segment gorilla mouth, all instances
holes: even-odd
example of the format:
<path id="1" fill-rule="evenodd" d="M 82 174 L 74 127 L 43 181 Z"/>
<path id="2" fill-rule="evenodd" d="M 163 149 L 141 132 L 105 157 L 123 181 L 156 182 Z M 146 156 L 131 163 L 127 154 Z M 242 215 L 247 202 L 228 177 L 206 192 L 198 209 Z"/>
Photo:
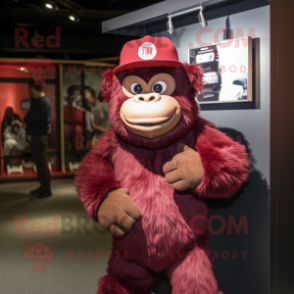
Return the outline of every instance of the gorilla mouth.
<path id="1" fill-rule="evenodd" d="M 164 124 L 172 120 L 172 118 L 175 116 L 176 110 L 169 118 L 159 123 L 148 124 L 144 123 L 146 124 L 138 124 L 130 123 L 128 120 L 128 123 L 135 126 L 139 126 L 148 128 L 156 126 L 159 126 Z"/>

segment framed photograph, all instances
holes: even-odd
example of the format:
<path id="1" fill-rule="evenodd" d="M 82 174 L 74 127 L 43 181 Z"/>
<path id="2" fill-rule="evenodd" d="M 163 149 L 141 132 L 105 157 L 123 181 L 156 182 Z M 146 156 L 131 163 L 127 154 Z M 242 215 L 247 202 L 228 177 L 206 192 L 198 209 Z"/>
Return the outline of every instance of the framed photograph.
<path id="1" fill-rule="evenodd" d="M 189 64 L 193 64 L 197 63 L 201 69 L 203 74 L 203 90 L 197 94 L 196 100 L 200 104 L 230 103 L 235 102 L 252 102 L 252 37 L 245 37 L 240 39 L 233 39 L 205 47 L 193 48 L 189 49 Z"/>

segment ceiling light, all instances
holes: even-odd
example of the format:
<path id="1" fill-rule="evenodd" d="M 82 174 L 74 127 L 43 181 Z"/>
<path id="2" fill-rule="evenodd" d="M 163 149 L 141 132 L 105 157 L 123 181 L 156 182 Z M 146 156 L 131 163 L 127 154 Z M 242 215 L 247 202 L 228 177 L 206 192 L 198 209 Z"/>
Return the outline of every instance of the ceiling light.
<path id="1" fill-rule="evenodd" d="M 55 1 L 53 1 L 47 0 L 45 3 L 46 8 L 50 9 L 51 10 L 56 10 L 57 12 L 58 8 L 58 7 Z"/>
<path id="2" fill-rule="evenodd" d="M 69 19 L 74 22 L 79 22 L 79 20 L 78 16 L 74 13 L 73 13 L 69 15 Z"/>

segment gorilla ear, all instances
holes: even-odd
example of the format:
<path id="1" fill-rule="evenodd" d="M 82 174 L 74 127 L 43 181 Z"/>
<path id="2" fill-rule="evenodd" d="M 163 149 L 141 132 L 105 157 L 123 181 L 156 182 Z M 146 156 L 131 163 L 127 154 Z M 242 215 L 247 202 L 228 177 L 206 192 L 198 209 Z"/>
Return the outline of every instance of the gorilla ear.
<path id="1" fill-rule="evenodd" d="M 184 66 L 192 87 L 196 93 L 202 90 L 202 73 L 201 73 L 197 64 L 189 64 L 185 63 Z"/>
<path id="2" fill-rule="evenodd" d="M 102 92 L 102 96 L 103 96 L 105 101 L 108 102 L 110 101 L 112 93 L 112 87 L 114 74 L 114 70 L 109 68 L 103 74 L 104 79 L 102 82 L 101 88 Z"/>

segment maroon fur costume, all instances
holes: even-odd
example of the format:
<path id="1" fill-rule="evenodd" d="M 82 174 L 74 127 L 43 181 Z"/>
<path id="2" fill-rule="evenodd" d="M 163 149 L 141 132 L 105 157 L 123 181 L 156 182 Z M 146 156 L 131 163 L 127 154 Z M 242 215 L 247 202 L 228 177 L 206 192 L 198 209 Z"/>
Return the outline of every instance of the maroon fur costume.
<path id="1" fill-rule="evenodd" d="M 108 275 L 100 279 L 98 294 L 150 294 L 154 281 L 154 272 L 165 270 L 170 279 L 174 294 L 215 294 L 219 293 L 213 272 L 208 239 L 207 226 L 208 208 L 205 201 L 206 197 L 221 198 L 231 197 L 248 178 L 248 160 L 244 147 L 219 131 L 210 123 L 199 116 L 195 95 L 201 88 L 201 76 L 196 65 L 187 65 L 183 68 L 173 68 L 163 67 L 129 70 L 114 74 L 113 70 L 107 70 L 104 75 L 103 94 L 110 107 L 110 118 L 114 129 L 107 131 L 94 147 L 85 157 L 76 175 L 75 185 L 85 208 L 90 216 L 97 220 L 97 208 L 111 189 L 124 188 L 129 189 L 129 195 L 141 211 L 142 217 L 124 238 L 113 237 L 113 254 L 109 262 Z M 164 135 L 150 139 L 142 137 L 131 132 L 124 127 L 119 115 L 120 107 L 127 98 L 122 92 L 121 83 L 128 74 L 136 75 L 148 82 L 153 75 L 164 72 L 174 76 L 177 86 L 173 96 L 181 106 L 182 116 L 176 127 Z M 184 192 L 176 191 L 166 180 L 161 167 L 177 153 L 176 148 L 181 142 L 199 152 L 204 170 L 204 176 L 199 186 Z"/>

